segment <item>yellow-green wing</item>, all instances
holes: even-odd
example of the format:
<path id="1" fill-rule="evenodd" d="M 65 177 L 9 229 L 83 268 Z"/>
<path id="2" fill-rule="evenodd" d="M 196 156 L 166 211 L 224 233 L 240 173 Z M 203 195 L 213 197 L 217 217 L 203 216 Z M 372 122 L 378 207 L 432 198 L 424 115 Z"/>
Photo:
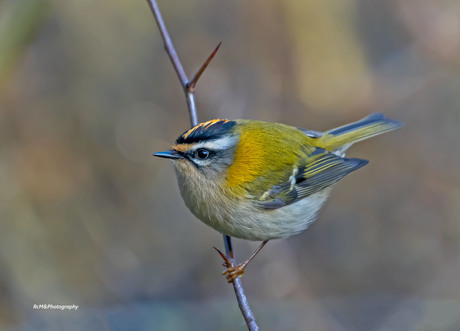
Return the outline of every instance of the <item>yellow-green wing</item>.
<path id="1" fill-rule="evenodd" d="M 351 172 L 360 168 L 367 164 L 367 160 L 352 158 L 343 158 L 327 151 L 321 148 L 316 148 L 315 152 L 308 157 L 301 159 L 298 166 L 293 168 L 291 172 L 287 172 L 282 183 L 276 185 L 259 197 L 259 203 L 262 208 L 267 209 L 277 209 L 293 203 L 314 194 L 335 183 Z"/>

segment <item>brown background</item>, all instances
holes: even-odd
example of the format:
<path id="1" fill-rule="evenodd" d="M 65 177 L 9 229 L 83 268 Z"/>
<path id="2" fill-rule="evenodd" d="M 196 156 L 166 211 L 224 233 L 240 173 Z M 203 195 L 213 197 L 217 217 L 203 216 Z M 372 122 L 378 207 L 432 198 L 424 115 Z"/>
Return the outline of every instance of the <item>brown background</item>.
<path id="1" fill-rule="evenodd" d="M 269 330 L 460 330 L 460 150 L 460 9 L 458 1 L 400 0 L 249 1 L 171 0 L 159 4 L 187 73 L 191 76 L 220 40 L 224 44 L 197 86 L 199 119 L 244 118 L 281 122 L 316 130 L 330 129 L 378 111 L 405 123 L 405 128 L 354 146 L 348 154 L 370 160 L 369 165 L 341 181 L 312 229 L 289 239 L 271 242 L 248 268 L 243 282 L 261 328 Z M 0 328 L 18 330 L 30 326 L 41 329 L 235 330 L 245 329 L 231 288 L 220 275 L 222 262 L 211 246 L 223 247 L 221 235 L 197 221 L 185 207 L 180 197 L 171 163 L 151 157 L 152 152 L 165 150 L 189 125 L 183 94 L 165 52 L 146 1 L 20 0 L 0 2 Z M 79 304 L 77 313 L 31 309 L 33 304 Z M 239 260 L 251 253 L 258 243 L 234 240 L 236 253 Z"/>

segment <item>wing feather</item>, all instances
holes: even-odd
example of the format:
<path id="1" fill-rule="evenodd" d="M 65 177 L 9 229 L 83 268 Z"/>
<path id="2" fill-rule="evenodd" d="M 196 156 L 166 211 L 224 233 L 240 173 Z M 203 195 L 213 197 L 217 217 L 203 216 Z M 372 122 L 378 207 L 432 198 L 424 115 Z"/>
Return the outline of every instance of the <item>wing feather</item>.
<path id="1" fill-rule="evenodd" d="M 315 152 L 307 156 L 303 156 L 299 161 L 299 166 L 292 171 L 285 174 L 283 182 L 272 187 L 269 191 L 265 192 L 259 201 L 260 206 L 265 209 L 277 209 L 293 203 L 299 200 L 318 192 L 335 183 L 351 172 L 360 168 L 369 162 L 366 160 L 355 158 L 343 158 L 318 147 Z"/>

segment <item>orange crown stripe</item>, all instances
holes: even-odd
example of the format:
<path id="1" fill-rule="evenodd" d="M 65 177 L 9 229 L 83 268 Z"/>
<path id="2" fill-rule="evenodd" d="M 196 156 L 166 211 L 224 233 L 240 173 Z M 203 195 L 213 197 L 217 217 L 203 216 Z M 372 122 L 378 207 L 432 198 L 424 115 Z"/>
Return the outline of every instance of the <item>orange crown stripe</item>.
<path id="1" fill-rule="evenodd" d="M 224 120 L 220 119 L 214 119 L 209 121 L 201 123 L 192 128 L 185 133 L 183 134 L 183 138 L 187 140 L 188 136 L 198 129 L 201 128 L 206 129 L 210 127 L 212 125 L 216 123 L 221 122 L 226 123 L 230 121 L 227 119 Z"/>
<path id="2" fill-rule="evenodd" d="M 176 145 L 172 145 L 172 148 L 177 151 L 182 152 L 184 152 L 190 149 L 193 145 L 191 144 L 178 144 Z"/>

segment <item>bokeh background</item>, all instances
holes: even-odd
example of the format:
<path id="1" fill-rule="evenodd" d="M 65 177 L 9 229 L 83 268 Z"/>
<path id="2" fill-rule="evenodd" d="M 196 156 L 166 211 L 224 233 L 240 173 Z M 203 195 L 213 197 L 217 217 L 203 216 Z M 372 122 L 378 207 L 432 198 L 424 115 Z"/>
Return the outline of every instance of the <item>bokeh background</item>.
<path id="1" fill-rule="evenodd" d="M 371 160 L 369 165 L 338 183 L 320 218 L 308 231 L 288 239 L 270 242 L 248 269 L 242 281 L 262 330 L 460 330 L 460 3 L 456 0 L 329 0 L 187 1 L 171 0 L 158 3 L 187 73 L 192 76 L 220 40 L 222 47 L 198 84 L 196 93 L 200 120 L 216 118 L 245 118 L 280 122 L 316 130 L 326 130 L 379 111 L 405 123 L 405 128 L 353 146 L 348 155 Z M 232 289 L 220 275 L 222 262 L 211 246 L 223 247 L 221 235 L 197 221 L 183 205 L 170 162 L 152 157 L 151 153 L 167 149 L 177 136 L 190 127 L 183 93 L 165 50 L 146 1 L 34 0 L 3 0 L 0 4 L 0 330 L 244 330 Z M 237 258 L 242 261 L 259 244 L 234 239 Z M 33 310 L 33 304 L 79 304 L 78 311 Z"/>

